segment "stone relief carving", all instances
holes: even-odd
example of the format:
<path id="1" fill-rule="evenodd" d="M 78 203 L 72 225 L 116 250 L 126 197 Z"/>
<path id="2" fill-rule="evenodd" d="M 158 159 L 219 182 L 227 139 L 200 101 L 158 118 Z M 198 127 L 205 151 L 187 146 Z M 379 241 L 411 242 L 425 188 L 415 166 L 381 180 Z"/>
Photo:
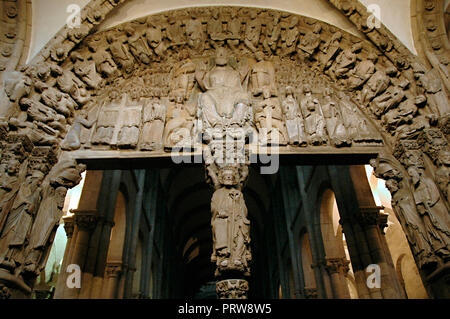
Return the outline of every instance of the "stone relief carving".
<path id="1" fill-rule="evenodd" d="M 274 11 L 261 13 L 257 9 L 213 8 L 209 10 L 192 10 L 179 14 L 164 14 L 151 16 L 104 32 L 104 36 L 97 34 L 88 37 L 81 49 L 70 54 L 74 72 L 61 72 L 56 77 L 56 87 L 42 88 L 54 101 L 47 103 L 56 106 L 55 100 L 65 100 L 58 113 L 74 115 L 91 97 L 91 91 L 103 91 L 104 79 L 117 90 L 119 95 L 132 95 L 137 86 L 143 100 L 136 102 L 136 107 L 143 110 L 147 97 L 159 97 L 165 101 L 166 110 L 162 142 L 145 141 L 150 125 L 136 114 L 132 124 L 117 128 L 120 111 L 98 112 L 97 124 L 92 126 L 91 139 L 82 139 L 67 149 L 75 150 L 108 146 L 153 151 L 160 148 L 147 146 L 163 144 L 167 152 L 181 141 L 186 146 L 191 145 L 198 134 L 203 133 L 203 142 L 208 143 L 211 134 L 207 130 L 232 127 L 243 128 L 248 134 L 252 130 L 260 134 L 260 143 L 270 145 L 277 138 L 277 145 L 295 147 L 335 146 L 339 147 L 355 145 L 380 144 L 381 139 L 359 110 L 352 118 L 357 120 L 358 126 L 345 119 L 345 107 L 340 106 L 342 90 L 345 85 L 356 92 L 354 98 L 345 92 L 348 99 L 361 100 L 382 115 L 398 105 L 389 90 L 400 91 L 389 88 L 394 71 L 374 64 L 380 63 L 376 54 L 366 54 L 360 41 L 349 46 L 347 35 L 309 19 L 302 25 L 299 17 Z M 301 107 L 297 122 L 303 119 L 304 133 L 299 128 L 299 135 L 306 135 L 302 140 L 289 142 L 288 126 L 293 125 L 292 116 L 287 120 L 282 98 L 279 94 L 287 86 L 292 86 Z M 324 104 L 321 92 L 301 92 L 308 85 L 339 91 L 334 95 L 335 103 L 328 101 Z M 407 116 L 405 111 L 400 114 L 391 114 L 385 121 L 387 127 L 393 130 L 400 123 L 410 123 L 397 118 Z M 359 129 L 359 124 L 368 138 L 352 138 L 351 132 Z M 235 86 L 234 98 L 221 96 L 227 86 Z M 76 141 L 80 123 L 79 117 L 70 136 Z M 330 78 L 317 76 L 318 67 L 328 71 Z M 332 81 L 345 78 L 348 83 L 335 86 Z M 106 94 L 97 92 L 95 100 L 101 100 Z M 61 97 L 55 93 L 55 88 L 65 92 Z M 156 70 L 161 70 L 161 79 L 156 78 Z M 301 60 L 291 60 L 297 54 Z M 170 120 L 176 112 L 178 118 Z M 90 126 L 81 125 L 83 131 Z M 294 74 L 292 68 L 300 69 Z M 317 66 L 306 67 L 311 63 Z"/>
<path id="2" fill-rule="evenodd" d="M 307 141 L 305 133 L 305 129 L 304 120 L 300 110 L 299 105 L 293 94 L 295 93 L 292 87 L 288 86 L 286 89 L 286 97 L 284 100 L 282 105 L 286 122 L 286 126 L 289 142 L 289 144 L 294 145 L 305 146 L 307 145 Z"/>
<path id="3" fill-rule="evenodd" d="M 261 106 L 265 117 L 261 117 L 266 128 L 277 129 L 289 148 L 304 147 L 337 147 L 384 144 L 381 134 L 390 142 L 414 138 L 431 129 L 447 132 L 448 96 L 442 83 L 435 82 L 433 73 L 416 64 L 384 30 L 361 28 L 378 48 L 324 23 L 269 10 L 267 14 L 256 9 L 220 8 L 216 10 L 186 10 L 160 14 L 139 22 L 129 23 L 85 38 L 94 25 L 100 22 L 109 7 L 83 21 L 83 29 L 78 34 L 67 32 L 67 42 L 54 43 L 29 66 L 9 77 L 1 91 L 0 135 L 9 141 L 10 137 L 27 135 L 30 144 L 37 148 L 51 145 L 62 146 L 68 150 L 126 148 L 155 151 L 166 145 L 171 148 L 186 136 L 191 144 L 194 135 L 207 129 L 233 127 L 247 131 L 257 130 L 256 109 Z M 401 180 L 394 179 L 402 190 L 406 184 L 410 197 L 397 195 L 397 206 L 410 210 L 400 199 L 405 198 L 419 198 L 411 208 L 416 214 L 421 204 L 424 217 L 448 204 L 448 198 L 443 197 L 434 203 L 422 199 L 427 192 L 449 196 L 445 182 L 448 165 L 440 146 L 433 150 L 428 146 L 438 144 L 425 139 L 421 147 L 441 157 L 430 155 L 435 167 L 409 169 Z M 39 182 L 22 165 L 18 169 L 14 147 L 7 146 L 1 160 L 3 181 L 0 194 L 3 216 L 10 216 L 12 193 L 17 193 L 21 184 L 33 185 L 40 197 L 45 191 Z M 222 133 L 216 144 L 208 135 L 204 142 L 210 149 L 225 150 Z M 352 22 L 359 13 L 357 8 L 347 12 Z M 446 235 L 440 235 L 434 242 L 446 242 Z M 88 138 L 82 139 L 80 131 L 89 130 Z M 417 237 L 418 228 L 411 227 L 411 234 Z M 27 216 L 28 207 L 16 216 Z M 225 45 L 231 50 L 233 58 L 224 50 Z M 420 183 L 413 183 L 413 176 L 421 178 Z M 430 219 L 427 228 L 432 229 L 434 221 Z M 430 246 L 428 239 L 424 239 L 423 247 Z M 443 252 L 435 258 L 444 258 Z M 246 144 L 240 140 L 239 148 Z M 85 110 L 89 110 L 89 121 Z"/>
<path id="4" fill-rule="evenodd" d="M 211 223 L 213 231 L 213 240 L 214 244 L 211 259 L 216 265 L 216 276 L 220 276 L 228 272 L 238 271 L 247 277 L 250 273 L 249 262 L 251 261 L 250 240 L 250 223 L 247 216 L 247 209 L 241 188 L 248 174 L 248 167 L 243 164 L 220 164 L 211 163 L 207 168 L 208 175 L 215 189 L 211 202 L 212 218 Z"/>
<path id="5" fill-rule="evenodd" d="M 33 223 L 28 241 L 28 246 L 25 253 L 25 260 L 23 266 L 22 272 L 38 275 L 45 265 L 45 255 L 50 247 L 49 242 L 50 237 L 55 232 L 60 220 L 62 216 L 62 210 L 67 190 L 77 185 L 81 180 L 81 172 L 85 170 L 86 166 L 81 164 L 77 164 L 72 160 L 61 160 L 51 170 L 42 183 L 42 198 Z"/>

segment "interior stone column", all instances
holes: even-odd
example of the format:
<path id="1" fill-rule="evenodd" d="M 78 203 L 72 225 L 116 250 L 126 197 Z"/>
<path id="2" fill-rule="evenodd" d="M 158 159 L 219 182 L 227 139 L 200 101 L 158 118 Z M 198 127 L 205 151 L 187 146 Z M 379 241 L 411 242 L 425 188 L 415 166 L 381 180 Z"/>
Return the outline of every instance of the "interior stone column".
<path id="1" fill-rule="evenodd" d="M 325 267 L 331 279 L 331 284 L 333 292 L 334 298 L 339 299 L 349 299 L 350 297 L 348 289 L 346 285 L 344 274 L 348 272 L 349 268 L 348 269 L 349 262 L 344 258 L 327 258 L 325 261 Z"/>
<path id="2" fill-rule="evenodd" d="M 117 295 L 118 286 L 120 277 L 123 271 L 122 263 L 120 262 L 111 262 L 106 265 L 105 276 L 106 282 L 105 280 L 106 286 L 106 288 L 104 294 L 104 298 L 109 299 L 115 299 Z"/>
<path id="3" fill-rule="evenodd" d="M 83 277 L 83 270 L 86 259 L 89 243 L 90 235 L 93 229 L 95 229 L 97 219 L 96 215 L 97 211 L 95 210 L 91 211 L 73 210 L 71 211 L 75 214 L 74 217 L 75 224 L 78 229 L 77 237 L 73 249 L 73 253 L 71 257 L 71 263 L 79 266 L 82 272 Z M 71 288 L 73 289 L 68 289 L 66 297 L 70 299 L 77 298 L 81 288 Z"/>
<path id="4" fill-rule="evenodd" d="M 62 263 L 58 280 L 55 289 L 54 299 L 58 299 L 62 298 L 63 294 L 66 284 L 67 274 L 66 270 L 69 263 L 68 262 L 71 257 L 72 247 L 72 242 L 74 230 L 74 220 L 73 216 L 67 216 L 63 218 L 64 223 L 64 227 L 67 237 L 67 241 L 65 249 L 64 256 Z"/>
<path id="5" fill-rule="evenodd" d="M 380 290 L 383 297 L 388 299 L 397 298 L 404 298 L 405 296 L 399 290 L 398 278 L 394 271 L 393 267 L 390 267 L 389 262 L 386 257 L 385 247 L 382 245 L 380 235 L 381 231 L 379 228 L 380 224 L 385 223 L 387 226 L 387 215 L 380 213 L 380 207 L 367 207 L 361 209 L 362 218 L 361 218 L 363 226 L 365 230 L 370 251 L 370 252 L 375 263 L 380 267 L 381 275 L 381 285 Z"/>
<path id="6" fill-rule="evenodd" d="M 361 299 L 370 299 L 371 297 L 366 282 L 366 276 L 363 264 L 363 259 L 359 251 L 358 246 L 358 241 L 355 235 L 353 227 L 352 227 L 354 223 L 348 218 L 344 218 L 340 217 L 339 223 L 342 225 L 343 233 L 344 233 L 351 260 L 358 296 Z"/>
<path id="7" fill-rule="evenodd" d="M 208 166 L 207 170 L 215 189 L 211 202 L 212 219 L 211 221 L 213 237 L 213 253 L 210 260 L 216 264 L 215 276 L 218 280 L 216 287 L 217 294 L 220 299 L 246 299 L 249 288 L 246 277 L 250 276 L 250 262 L 252 258 L 250 248 L 250 223 L 247 217 L 247 208 L 245 202 L 244 196 L 241 189 L 248 174 L 248 168 L 245 164 L 227 165 L 223 166 L 212 164 L 214 166 Z"/>

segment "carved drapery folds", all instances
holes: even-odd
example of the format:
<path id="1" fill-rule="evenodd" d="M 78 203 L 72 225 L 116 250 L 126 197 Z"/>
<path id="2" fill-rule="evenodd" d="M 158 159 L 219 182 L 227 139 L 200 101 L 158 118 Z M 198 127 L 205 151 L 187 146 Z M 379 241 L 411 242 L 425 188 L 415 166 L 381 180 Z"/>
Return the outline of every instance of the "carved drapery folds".
<path id="1" fill-rule="evenodd" d="M 448 215 L 448 202 L 430 175 L 432 168 L 428 165 L 420 148 L 416 141 L 403 141 L 397 144 L 394 155 L 398 158 L 384 155 L 376 160 L 372 160 L 371 164 L 374 168 L 376 176 L 386 180 L 386 185 L 392 195 L 392 206 L 403 228 L 419 267 L 427 275 L 444 266 L 449 261 L 450 233 L 450 225 Z"/>
<path id="2" fill-rule="evenodd" d="M 372 28 L 365 23 L 368 17 L 366 10 L 352 1 L 331 1 L 373 41 L 363 40 L 322 22 L 284 12 L 239 7 L 193 8 L 166 12 L 123 24 L 102 32 L 92 32 L 109 12 L 125 0 L 92 1 L 83 11 L 81 27 L 73 29 L 64 28 L 31 63 L 5 77 L 1 92 L 0 123 L 1 150 L 0 221 L 1 242 L 0 261 L 3 273 L 16 278 L 37 275 L 53 223 L 60 209 L 60 200 L 67 189 L 77 183 L 77 175 L 83 168 L 73 163 L 58 163 L 71 174 L 52 170 L 61 151 L 127 149 L 145 152 L 162 152 L 181 147 L 193 150 L 200 144 L 203 149 L 209 177 L 217 192 L 212 204 L 214 218 L 231 213 L 237 218 L 235 230 L 224 232 L 229 250 L 223 249 L 215 256 L 219 277 L 230 268 L 243 276 L 247 273 L 250 259 L 247 214 L 241 188 L 248 172 L 245 148 L 252 135 L 258 134 L 257 142 L 264 146 L 275 145 L 290 151 L 340 148 L 352 152 L 353 147 L 385 147 L 388 153 L 394 153 L 393 146 L 411 140 L 418 141 L 418 149 L 403 151 L 395 148 L 396 159 L 379 158 L 374 164 L 378 175 L 386 179 L 393 195 L 393 206 L 401 221 L 419 264 L 428 272 L 445 264 L 448 259 L 448 231 L 449 154 L 448 145 L 449 124 L 447 84 L 436 77 L 437 71 L 424 68 L 385 27 Z M 28 237 L 33 227 L 44 227 L 45 231 L 28 244 Z M 230 212 L 216 211 L 213 206 L 224 200 Z M 12 235 L 19 226 L 23 228 L 17 238 Z M 224 173 L 229 182 L 222 181 Z M 26 287 L 16 281 L 16 286 Z"/>
<path id="3" fill-rule="evenodd" d="M 224 151 L 216 147 L 211 151 L 213 152 L 211 160 L 206 165 L 207 179 L 215 188 L 211 201 L 211 205 L 212 217 L 211 222 L 213 238 L 213 252 L 210 260 L 216 265 L 215 277 L 219 279 L 227 279 L 217 283 L 216 288 L 219 298 L 246 298 L 248 289 L 248 283 L 244 278 L 250 276 L 250 265 L 252 258 L 250 246 L 250 222 L 248 218 L 248 213 L 242 189 L 248 175 L 248 162 L 243 162 L 231 161 L 227 158 L 228 161 L 223 162 L 214 157 L 214 153 Z"/>
<path id="4" fill-rule="evenodd" d="M 369 81 L 376 68 L 381 76 L 389 61 L 377 58 L 371 45 L 321 22 L 284 13 L 247 8 L 219 7 L 173 11 L 124 24 L 86 37 L 83 32 L 86 27 L 70 32 L 69 39 L 84 39 L 74 52 L 62 47 L 64 54 L 59 60 L 51 55 L 49 61 L 38 63 L 48 69 L 40 74 L 39 94 L 49 97 L 42 104 L 25 100 L 23 108 L 43 109 L 46 116 L 37 117 L 36 126 L 43 129 L 41 143 L 56 143 L 55 137 L 67 135 L 61 146 L 68 151 L 82 149 L 103 150 L 123 148 L 145 151 L 168 151 L 181 147 L 191 149 L 200 142 L 207 145 L 210 133 L 206 130 L 235 126 L 258 134 L 260 145 L 278 145 L 291 148 L 313 146 L 370 146 L 382 144 L 382 139 L 372 122 L 358 106 L 358 94 L 345 93 L 346 88 L 362 89 L 366 82 L 373 83 L 365 98 L 369 102 L 388 87 L 377 87 L 379 80 Z M 67 119 L 58 118 L 57 114 L 63 114 Z M 55 109 L 57 115 L 45 108 Z M 232 97 L 224 95 L 232 90 Z M 329 75 L 319 74 L 321 69 Z M 50 114 L 56 119 L 50 121 Z M 203 132 L 203 139 L 197 136 Z"/>
<path id="5" fill-rule="evenodd" d="M 3 182 L 9 181 L 10 185 L 2 187 L 2 191 L 9 190 L 3 194 L 2 199 L 0 245 L 0 281 L 5 280 L 8 284 L 15 283 L 14 285 L 26 293 L 32 287 L 34 280 L 44 267 L 46 258 L 61 217 L 66 191 L 79 183 L 84 166 L 76 164 L 73 160 L 62 160 L 53 166 L 56 162 L 56 154 L 54 148 L 46 146 L 37 146 L 32 149 L 27 159 L 26 151 L 22 149 L 20 162 L 15 160 L 12 152 L 2 152 L 2 158 L 6 160 L 3 171 L 6 175 L 2 178 Z M 32 148 L 30 141 L 26 137 L 16 136 L 20 144 L 8 144 L 23 147 L 25 141 Z"/>

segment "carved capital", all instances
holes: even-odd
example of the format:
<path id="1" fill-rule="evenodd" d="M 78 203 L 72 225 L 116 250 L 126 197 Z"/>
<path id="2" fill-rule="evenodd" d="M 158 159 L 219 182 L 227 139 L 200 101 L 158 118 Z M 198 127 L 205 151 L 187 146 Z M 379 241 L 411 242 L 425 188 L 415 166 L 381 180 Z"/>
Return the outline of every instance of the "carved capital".
<path id="1" fill-rule="evenodd" d="M 11 293 L 8 287 L 3 284 L 0 283 L 0 300 L 3 300 L 10 299 L 11 295 Z"/>
<path id="2" fill-rule="evenodd" d="M 74 229 L 74 217 L 72 216 L 67 216 L 63 218 L 64 223 L 64 227 L 67 237 L 68 238 L 72 238 L 73 233 Z"/>
<path id="3" fill-rule="evenodd" d="M 95 227 L 97 223 L 98 217 L 96 216 L 97 212 L 96 210 L 74 210 L 76 209 L 70 211 L 75 214 L 74 217 L 74 221 L 78 228 L 85 231 L 92 231 Z"/>
<path id="4" fill-rule="evenodd" d="M 247 295 L 249 288 L 248 282 L 246 280 L 238 279 L 226 279 L 228 280 L 223 280 L 216 283 L 216 291 L 219 299 L 247 299 Z"/>
<path id="5" fill-rule="evenodd" d="M 116 262 L 112 263 L 108 263 L 106 266 L 105 272 L 107 278 L 115 277 L 119 277 L 121 274 L 124 268 L 121 262 Z"/>
<path id="6" fill-rule="evenodd" d="M 327 270 L 330 275 L 335 273 L 339 273 L 341 272 L 345 274 L 349 271 L 349 264 L 350 262 L 344 258 L 326 258 L 324 262 L 325 269 Z"/>
<path id="7" fill-rule="evenodd" d="M 387 222 L 387 214 L 383 214 L 379 211 L 385 208 L 384 207 L 380 207 L 376 206 L 377 207 L 360 207 L 360 222 L 364 225 L 379 225 L 386 219 Z"/>
<path id="8" fill-rule="evenodd" d="M 316 288 L 304 288 L 303 291 L 303 293 L 306 299 L 317 299 L 318 297 L 318 293 Z"/>

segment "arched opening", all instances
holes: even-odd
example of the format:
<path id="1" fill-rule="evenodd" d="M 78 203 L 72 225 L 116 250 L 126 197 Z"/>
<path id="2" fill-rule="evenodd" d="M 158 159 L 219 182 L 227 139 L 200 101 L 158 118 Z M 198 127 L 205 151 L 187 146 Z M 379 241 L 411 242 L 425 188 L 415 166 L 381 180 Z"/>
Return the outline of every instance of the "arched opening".
<path id="1" fill-rule="evenodd" d="M 324 260 L 326 272 L 326 281 L 330 282 L 333 298 L 350 298 L 351 296 L 349 290 L 347 277 L 349 273 L 351 265 L 350 261 L 347 256 L 344 245 L 345 237 L 339 224 L 340 216 L 334 192 L 330 189 L 326 189 L 323 193 L 320 208 L 320 226 L 325 255 Z"/>
<path id="2" fill-rule="evenodd" d="M 410 299 L 420 299 L 429 298 L 424 286 L 412 253 L 405 233 L 395 213 L 392 208 L 391 201 L 391 195 L 389 191 L 386 187 L 385 181 L 376 177 L 371 166 L 367 165 L 365 167 L 368 181 L 376 204 L 383 207 L 383 212 L 388 214 L 388 226 L 385 231 L 386 242 L 393 260 L 400 284 L 402 285 L 405 295 Z"/>
<path id="3" fill-rule="evenodd" d="M 314 271 L 312 267 L 313 263 L 310 243 L 308 232 L 304 232 L 301 238 L 301 261 L 303 273 L 304 281 L 304 294 L 306 298 L 317 298 L 317 286 Z"/>
<path id="4" fill-rule="evenodd" d="M 84 35 L 67 33 L 70 41 L 67 41 L 68 46 L 59 47 L 65 41 L 65 37 L 55 37 L 45 52 L 49 54 L 40 56 L 38 60 L 53 60 L 54 68 L 46 73 L 39 69 L 38 75 L 30 74 L 33 80 L 41 77 L 42 83 L 47 82 L 51 87 L 44 86 L 33 91 L 28 102 L 33 106 L 45 107 L 45 103 L 52 104 L 51 101 L 42 101 L 38 94 L 49 96 L 58 95 L 61 89 L 68 96 L 63 98 L 73 98 L 76 111 L 72 110 L 71 114 L 62 118 L 71 119 L 76 113 L 77 119 L 71 129 L 71 134 L 66 134 L 73 143 L 65 144 L 65 148 L 61 142 L 62 149 L 80 150 L 80 153 L 85 152 L 85 159 L 93 155 L 90 160 L 100 162 L 99 158 L 94 158 L 99 153 L 90 153 L 92 151 L 105 152 L 105 154 L 112 150 L 115 152 L 128 148 L 138 153 L 142 150 L 153 152 L 152 148 L 162 143 L 159 141 L 141 145 L 139 135 L 141 132 L 140 129 L 145 123 L 148 130 L 158 129 L 159 138 L 164 128 L 160 118 L 156 126 L 151 122 L 159 119 L 147 118 L 146 123 L 142 122 L 142 114 L 146 114 L 148 102 L 152 100 L 152 106 L 161 108 L 164 103 L 172 103 L 173 96 L 166 82 L 170 79 L 170 74 L 180 74 L 184 68 L 192 67 L 192 60 L 184 61 L 192 58 L 199 67 L 198 70 L 206 71 L 207 60 L 212 57 L 216 46 L 223 46 L 223 39 L 218 42 L 213 39 L 207 41 L 209 44 L 202 43 L 199 47 L 197 40 L 205 40 L 211 35 L 211 28 L 205 28 L 209 18 L 210 11 L 193 9 L 181 10 L 169 18 L 169 14 L 158 14 L 158 26 L 152 26 L 153 29 L 161 27 L 170 30 L 167 38 L 162 39 L 150 49 L 145 43 L 142 47 L 142 37 L 149 35 L 147 28 L 151 26 L 151 21 L 147 25 L 142 18 L 139 23 L 134 22 L 111 30 L 104 30 L 106 32 L 90 36 L 84 40 Z M 282 38 L 285 38 L 286 31 L 293 35 L 291 49 L 280 42 L 280 51 L 278 47 L 266 47 L 262 58 L 268 60 L 262 62 L 275 63 L 275 69 L 280 72 L 276 77 L 283 81 L 272 83 L 280 92 L 280 99 L 284 98 L 286 87 L 294 85 L 295 97 L 300 99 L 307 97 L 310 101 L 303 106 L 300 102 L 299 120 L 304 114 L 308 126 L 308 137 L 311 141 L 304 142 L 311 152 L 317 145 L 337 146 L 333 152 L 350 155 L 346 153 L 353 146 L 364 147 L 370 144 L 371 149 L 365 154 L 366 148 L 360 155 L 374 156 L 387 141 L 383 139 L 390 139 L 389 134 L 384 134 L 382 138 L 379 136 L 378 126 L 381 124 L 372 116 L 370 109 L 377 105 L 384 121 L 390 121 L 385 128 L 392 136 L 403 138 L 394 131 L 398 128 L 397 117 L 401 115 L 391 112 L 385 117 L 382 113 L 394 110 L 399 103 L 404 101 L 392 101 L 392 105 L 383 105 L 386 100 L 390 100 L 393 87 L 387 89 L 391 81 L 397 91 L 406 91 L 415 86 L 404 79 L 399 81 L 394 80 L 394 76 L 400 79 L 405 60 L 395 60 L 396 58 L 389 55 L 389 60 L 373 48 L 373 44 L 357 39 L 348 34 L 342 34 L 336 26 L 328 26 L 319 21 L 295 17 L 285 13 L 281 15 L 282 25 L 285 25 Z M 209 215 L 209 206 L 203 202 L 195 200 L 198 198 L 210 198 L 210 192 L 200 188 L 196 178 L 205 174 L 194 174 L 196 183 L 188 185 L 190 179 L 183 172 L 180 179 L 182 187 L 179 187 L 179 192 L 175 192 L 175 196 L 171 197 L 171 187 L 166 188 L 168 201 L 172 207 L 169 209 L 169 217 L 164 231 L 167 231 L 170 242 L 158 251 L 164 251 L 166 254 L 175 253 L 174 259 L 172 255 L 154 268 L 160 270 L 169 265 L 177 264 L 170 270 L 180 270 L 181 264 L 184 285 L 181 289 L 185 291 L 172 291 L 178 289 L 171 287 L 167 289 L 167 296 L 183 295 L 192 295 L 192 293 L 207 287 L 211 281 L 208 281 L 211 276 L 208 272 L 210 266 L 206 267 L 211 244 L 208 238 L 210 236 L 207 216 Z M 352 271 L 352 265 L 349 263 L 349 255 L 342 229 L 339 224 L 340 215 L 337 207 L 333 192 L 328 190 L 324 194 L 320 204 L 320 231 L 322 236 L 321 240 L 314 234 L 315 241 L 320 241 L 323 245 L 324 255 L 317 261 L 326 270 L 327 278 L 322 279 L 330 283 L 331 293 L 327 297 L 346 298 L 348 294 L 352 298 L 352 289 L 345 289 L 352 285 L 352 277 L 349 277 Z M 112 231 L 106 254 L 102 254 L 102 262 L 106 255 L 107 297 L 122 297 L 125 283 L 121 275 L 123 264 L 128 265 L 128 254 L 124 254 L 124 250 L 129 250 L 127 241 L 130 236 L 126 224 L 130 225 L 133 218 L 126 218 L 125 200 L 121 192 L 117 197 L 114 220 L 116 224 Z M 246 29 L 244 37 L 244 23 L 248 32 L 253 32 L 248 26 L 258 29 L 262 27 L 263 32 L 269 32 L 268 24 L 272 21 L 271 10 L 247 9 L 234 12 L 225 11 L 219 14 L 223 19 L 226 16 L 226 21 L 219 22 L 219 29 L 225 25 L 231 26 L 232 22 L 237 22 L 237 37 L 227 42 L 227 45 L 235 48 L 232 51 L 243 51 L 235 47 L 241 45 L 243 48 L 244 56 L 237 56 L 243 73 L 248 66 L 254 66 L 260 62 L 258 56 L 253 56 L 256 51 L 263 49 L 258 41 L 260 34 L 258 33 L 254 44 L 248 41 Z M 256 187 L 245 192 L 246 199 L 249 204 L 250 218 L 257 227 L 252 228 L 252 244 L 255 252 L 255 264 L 260 264 L 266 257 L 264 254 L 269 254 L 262 248 L 267 244 L 263 241 L 267 224 L 270 219 L 266 219 L 264 215 L 269 201 L 267 193 Z M 90 223 L 80 223 L 81 240 L 78 242 L 76 257 L 83 261 L 88 249 L 90 239 L 93 241 L 99 238 L 97 229 L 93 230 Z M 295 271 L 297 270 L 297 261 L 288 258 L 297 253 L 290 251 L 290 255 L 284 251 L 279 254 L 284 254 L 279 260 L 288 261 L 283 268 L 287 279 L 285 282 L 289 282 L 290 296 L 297 294 L 298 280 Z M 369 82 L 369 78 L 359 78 L 358 75 L 347 81 L 347 78 L 353 74 L 353 66 L 361 66 L 359 62 L 367 62 L 365 69 L 372 69 L 374 74 L 381 75 L 387 87 L 371 90 L 372 85 L 367 87 L 365 82 L 372 84 L 378 78 L 375 77 Z M 65 126 L 51 121 L 51 115 L 44 122 L 52 123 L 56 130 L 45 128 L 57 137 L 43 135 L 37 137 L 30 134 L 35 139 L 30 142 L 41 145 L 53 144 L 52 141 L 60 142 L 58 138 L 63 138 L 66 132 L 58 132 L 57 128 Z M 256 268 L 253 274 L 253 284 L 255 285 L 251 292 L 264 293 L 259 289 L 264 278 L 264 267 Z M 186 90 L 190 92 L 195 87 L 194 95 L 180 97 L 190 101 L 195 100 L 199 94 L 204 94 L 205 88 L 199 89 L 202 83 L 186 85 Z M 90 98 L 82 95 L 79 91 L 92 92 L 92 97 L 97 96 L 102 103 L 89 103 L 82 111 L 90 114 L 82 114 L 81 109 L 84 103 L 78 100 L 88 100 Z M 354 105 L 349 101 L 357 96 L 359 89 L 366 89 L 364 94 L 359 94 L 363 101 L 368 93 L 367 106 Z M 363 227 L 363 237 L 371 236 L 380 239 L 378 226 Z M 317 47 L 303 47 L 304 54 L 297 59 L 296 53 L 297 44 L 308 43 L 306 40 L 308 35 L 310 42 L 317 43 Z M 185 23 L 172 18 L 187 14 L 188 25 L 196 32 L 181 32 L 177 25 L 185 27 Z M 358 123 L 358 128 L 350 123 L 341 123 L 341 117 L 345 117 L 344 113 L 357 114 L 355 121 L 348 121 Z M 289 142 L 288 150 L 291 147 L 296 150 L 293 155 L 300 155 L 304 150 L 296 147 L 303 142 L 299 140 Z M 85 210 L 79 217 L 104 218 L 104 215 L 94 216 L 96 210 Z M 385 250 L 375 251 L 375 243 L 369 249 L 375 262 L 381 260 L 378 252 L 385 253 Z M 156 51 L 156 47 L 166 40 L 170 42 L 179 36 L 186 38 L 176 41 L 167 47 L 164 44 L 158 48 L 164 51 Z M 351 138 L 341 132 L 349 124 L 355 133 Z M 163 161 L 169 157 L 167 153 L 145 153 L 147 155 L 158 157 Z M 139 243 L 136 256 L 137 263 L 142 263 L 142 243 Z M 167 285 L 173 284 L 180 275 L 173 271 Z M 16 128 L 20 133 L 32 131 L 30 127 L 26 126 Z M 312 125 L 322 122 L 320 134 L 318 130 L 310 130 Z M 321 100 L 326 99 L 328 112 L 322 112 Z M 288 225 L 285 225 L 289 231 L 294 223 L 289 216 L 286 218 Z M 405 103 L 414 102 L 409 98 L 414 94 L 405 93 Z M 351 56 L 353 60 L 349 65 L 345 63 L 344 55 Z M 289 123 L 295 132 L 299 125 L 297 121 Z M 189 62 L 173 70 L 172 66 L 179 62 Z M 352 90 L 346 90 L 347 83 L 356 82 Z M 381 58 L 378 61 L 369 62 L 375 59 L 371 55 L 376 52 Z M 357 208 L 370 208 L 366 212 L 374 213 L 377 207 L 357 207 Z M 400 271 L 403 269 L 403 256 L 398 263 Z M 161 277 L 155 278 L 155 286 L 160 286 Z M 201 34 L 203 39 L 189 37 L 193 34 Z M 268 97 L 261 97 L 260 102 L 269 103 Z M 384 241 L 378 240 L 379 248 L 383 248 Z M 68 78 L 57 78 L 63 74 L 70 74 Z M 306 84 L 313 84 L 314 90 L 308 89 Z M 97 120 L 95 125 L 87 123 L 89 120 Z M 134 276 L 141 278 L 141 272 L 138 270 Z M 391 62 L 399 69 L 392 71 Z M 181 51 L 186 48 L 189 51 L 187 56 Z M 424 118 L 423 108 L 417 112 Z M 321 42 L 327 43 L 324 48 L 319 48 Z M 117 105 L 108 103 L 117 98 Z M 153 62 L 163 67 L 153 68 Z M 280 23 L 280 17 L 276 18 L 274 24 Z M 203 119 L 192 117 L 192 122 Z M 76 85 L 80 90 L 73 86 L 73 82 L 80 82 Z M 171 26 L 175 20 L 177 26 L 173 28 Z M 199 274 L 198 269 L 207 270 Z M 188 77 L 194 78 L 194 71 Z M 328 126 L 328 133 L 322 126 Z M 128 91 L 128 88 L 133 87 L 133 92 Z M 364 131 L 365 136 L 357 136 Z M 96 114 L 102 114 L 102 117 L 95 117 Z M 111 41 L 111 39 L 121 39 L 120 41 Z M 328 72 L 316 72 L 317 69 Z M 147 90 L 150 84 L 155 86 Z M 408 176 L 405 176 L 405 182 L 408 182 Z M 10 134 L 2 131 L 1 135 Z M 370 106 L 371 100 L 377 98 Z M 162 30 L 151 30 L 157 33 Z M 338 89 L 337 84 L 344 86 Z M 135 85 L 137 81 L 143 85 Z M 264 92 L 263 96 L 272 92 Z M 67 111 L 59 110 L 59 114 Z M 193 287 L 195 288 L 193 291 L 187 291 Z M 385 262 L 389 267 L 392 263 Z M 289 137 L 295 139 L 295 134 Z M 353 148 L 350 151 L 351 154 L 356 148 Z M 428 172 L 428 175 L 433 175 L 433 172 Z M 354 258 L 356 268 L 357 258 Z M 16 267 L 6 264 L 6 267 Z M 283 283 L 283 288 L 289 286 Z M 152 72 L 157 71 L 156 77 Z M 182 259 L 184 263 L 177 263 Z M 70 56 L 72 63 L 67 59 Z M 106 60 L 97 61 L 106 57 Z M 294 67 L 297 71 L 291 72 Z M 101 276 L 104 268 L 101 267 Z M 133 105 L 124 104 L 132 102 Z M 34 109 L 29 105 L 30 111 Z M 112 95 L 109 90 L 114 90 Z M 32 102 L 41 103 L 34 105 Z M 330 112 L 331 107 L 335 112 Z M 108 111 L 108 116 L 103 116 Z M 347 280 L 347 285 L 342 283 Z M 90 31 L 91 25 L 86 31 Z M 323 92 L 321 90 L 323 88 L 327 89 Z M 421 172 L 415 172 L 421 176 Z M 350 216 L 357 218 L 361 216 Z M 403 271 L 400 272 L 404 278 Z M 203 22 L 200 22 L 199 15 Z M 24 114 L 27 117 L 34 117 Z M 203 54 L 205 49 L 207 54 Z M 163 87 L 158 86 L 163 83 Z M 126 92 L 121 89 L 126 88 Z M 287 246 L 285 242 L 283 248 Z M 359 230 L 360 225 L 356 229 Z M 25 245 L 25 241 L 21 245 Z M 330 76 L 332 81 L 327 76 Z"/>
<path id="5" fill-rule="evenodd" d="M 144 254 L 143 249 L 143 243 L 142 236 L 143 235 L 139 234 L 136 250 L 136 259 L 135 263 L 136 267 L 136 270 L 133 277 L 132 290 L 132 298 L 139 298 L 143 295 L 142 288 L 142 280 L 143 262 L 144 262 L 143 258 Z"/>
<path id="6" fill-rule="evenodd" d="M 120 298 L 123 293 L 121 288 L 123 280 L 121 275 L 123 270 L 123 253 L 125 240 L 126 226 L 126 201 L 125 197 L 121 191 L 119 191 L 116 200 L 114 216 L 114 225 L 111 230 L 110 240 L 106 262 L 106 269 L 105 274 L 107 281 L 107 288 L 104 292 L 104 298 Z"/>

